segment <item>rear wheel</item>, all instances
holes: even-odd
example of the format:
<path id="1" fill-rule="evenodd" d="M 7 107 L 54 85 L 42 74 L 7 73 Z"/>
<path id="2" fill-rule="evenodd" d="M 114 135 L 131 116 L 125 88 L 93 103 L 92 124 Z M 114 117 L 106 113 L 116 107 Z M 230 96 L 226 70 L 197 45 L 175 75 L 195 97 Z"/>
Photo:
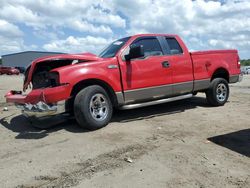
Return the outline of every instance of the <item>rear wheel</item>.
<path id="1" fill-rule="evenodd" d="M 206 96 L 208 103 L 212 105 L 213 106 L 220 106 L 224 105 L 227 101 L 229 96 L 229 88 L 228 83 L 225 79 L 221 78 L 215 78 L 210 84 L 210 86 L 208 90 L 206 92 Z"/>
<path id="2" fill-rule="evenodd" d="M 92 85 L 94 86 L 89 86 L 81 90 L 76 96 L 74 103 L 74 111 L 75 117 L 80 126 L 87 129 L 92 130 L 98 129 L 103 127 L 107 125 L 112 117 L 113 109 L 111 101 L 106 91 L 101 87 L 97 85 Z"/>

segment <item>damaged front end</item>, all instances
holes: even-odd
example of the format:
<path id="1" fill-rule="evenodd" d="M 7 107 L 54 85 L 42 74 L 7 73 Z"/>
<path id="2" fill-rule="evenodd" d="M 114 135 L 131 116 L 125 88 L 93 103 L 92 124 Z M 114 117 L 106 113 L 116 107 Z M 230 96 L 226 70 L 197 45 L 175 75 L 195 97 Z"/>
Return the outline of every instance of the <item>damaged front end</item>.
<path id="1" fill-rule="evenodd" d="M 62 85 L 54 87 L 41 89 L 35 89 L 30 92 L 26 95 L 16 91 L 10 91 L 6 96 L 6 101 L 10 103 L 14 103 L 17 108 L 21 109 L 23 115 L 28 118 L 31 124 L 35 127 L 45 129 L 43 128 L 48 128 L 56 124 L 60 123 L 64 121 L 68 118 L 67 102 L 70 97 L 70 89 L 68 84 L 64 84 L 66 85 Z"/>
<path id="2" fill-rule="evenodd" d="M 21 109 L 24 115 L 32 120 L 42 120 L 47 119 L 51 120 L 53 116 L 54 117 L 58 118 L 58 115 L 65 115 L 70 109 L 66 108 L 69 106 L 67 102 L 70 100 L 71 96 L 72 85 L 69 83 L 60 83 L 60 77 L 66 76 L 58 74 L 63 67 L 74 66 L 75 64 L 87 62 L 92 61 L 97 61 L 99 58 L 95 55 L 88 53 L 83 54 L 74 54 L 76 55 L 64 54 L 60 55 L 41 58 L 34 61 L 26 70 L 25 75 L 23 87 L 23 92 L 20 91 L 11 91 L 6 94 L 6 102 L 10 103 L 14 103 L 17 107 Z M 32 90 L 26 94 L 22 93 L 27 92 L 27 88 Z"/>
<path id="3" fill-rule="evenodd" d="M 45 117 L 52 116 L 66 112 L 65 111 L 65 101 L 60 101 L 54 104 L 46 104 L 45 102 L 41 101 L 37 102 L 39 103 L 34 104 L 26 103 L 22 105 L 20 104 L 16 104 L 16 106 L 22 110 L 23 114 L 27 117 L 41 118 Z"/>
<path id="4" fill-rule="evenodd" d="M 56 103 L 52 104 L 46 104 L 45 102 L 41 101 L 39 103 L 33 104 L 27 103 L 23 105 L 17 104 L 16 105 L 18 109 L 19 107 L 22 111 L 23 115 L 29 119 L 31 124 L 36 127 L 39 128 L 48 128 L 52 126 L 53 125 L 60 123 L 64 121 L 68 118 L 68 114 L 66 113 L 66 109 L 65 107 L 66 101 L 60 101 Z"/>
<path id="5" fill-rule="evenodd" d="M 70 84 L 66 83 L 60 83 L 59 73 L 53 70 L 63 66 L 71 65 L 73 60 L 47 60 L 35 65 L 34 67 L 35 63 L 30 66 L 25 73 L 24 84 L 23 92 L 21 91 L 16 91 L 12 90 L 5 95 L 7 103 L 13 103 L 22 111 L 23 115 L 27 117 L 33 122 L 39 122 L 42 120 L 50 120 L 42 127 L 49 125 L 55 119 L 55 123 L 58 123 L 58 121 L 63 119 L 61 115 L 65 115 L 67 112 L 66 105 L 67 101 L 70 97 L 71 88 Z M 22 93 L 29 89 L 28 88 L 32 90 L 26 94 Z"/>
<path id="6" fill-rule="evenodd" d="M 61 122 L 65 120 L 68 115 L 67 102 L 70 97 L 70 89 L 68 84 L 64 84 L 66 85 L 62 85 L 54 87 L 41 89 L 35 89 L 30 92 L 26 95 L 19 91 L 11 91 L 5 95 L 6 101 L 10 103 L 14 103 L 17 108 L 21 109 L 23 115 L 28 118 L 34 126 L 41 128 L 46 128 L 50 126 Z"/>

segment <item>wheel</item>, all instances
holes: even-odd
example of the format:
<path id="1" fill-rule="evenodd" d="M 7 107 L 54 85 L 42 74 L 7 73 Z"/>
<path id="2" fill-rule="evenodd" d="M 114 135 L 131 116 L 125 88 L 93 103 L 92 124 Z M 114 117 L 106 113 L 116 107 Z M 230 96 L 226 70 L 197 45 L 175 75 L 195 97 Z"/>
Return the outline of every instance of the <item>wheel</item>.
<path id="1" fill-rule="evenodd" d="M 213 106 L 220 106 L 224 105 L 227 101 L 229 96 L 229 88 L 228 83 L 225 79 L 221 78 L 215 78 L 210 84 L 210 86 L 208 90 L 206 92 L 206 96 L 208 103 L 212 105 Z"/>
<path id="2" fill-rule="evenodd" d="M 74 111 L 75 117 L 80 126 L 87 129 L 91 130 L 95 130 L 103 127 L 107 125 L 112 117 L 113 109 L 111 101 L 106 91 L 101 87 L 97 85 L 92 85 L 94 86 L 89 86 L 81 90 L 76 96 L 74 103 Z"/>

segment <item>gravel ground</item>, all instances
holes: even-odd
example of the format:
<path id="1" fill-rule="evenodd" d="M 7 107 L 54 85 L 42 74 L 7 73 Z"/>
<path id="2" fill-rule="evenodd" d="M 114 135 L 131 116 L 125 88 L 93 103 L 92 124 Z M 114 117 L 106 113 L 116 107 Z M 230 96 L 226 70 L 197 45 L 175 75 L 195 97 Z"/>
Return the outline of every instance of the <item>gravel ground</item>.
<path id="1" fill-rule="evenodd" d="M 250 76 L 245 76 L 243 82 L 232 85 L 229 101 L 224 107 L 210 107 L 206 102 L 204 94 L 198 94 L 195 98 L 140 109 L 124 111 L 116 111 L 111 123 L 105 128 L 91 132 L 81 129 L 73 119 L 46 130 L 40 130 L 32 127 L 14 106 L 8 106 L 9 111 L 3 111 L 5 105 L 3 96 L 9 89 L 22 89 L 22 76 L 0 76 L 0 177 L 1 187 L 117 187 L 231 187 L 250 187 Z"/>

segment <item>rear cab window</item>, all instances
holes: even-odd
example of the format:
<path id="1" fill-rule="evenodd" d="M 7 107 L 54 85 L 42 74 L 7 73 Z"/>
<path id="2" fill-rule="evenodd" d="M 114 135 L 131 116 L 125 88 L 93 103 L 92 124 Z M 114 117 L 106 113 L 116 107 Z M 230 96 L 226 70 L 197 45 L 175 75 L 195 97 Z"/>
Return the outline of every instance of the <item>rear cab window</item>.
<path id="1" fill-rule="evenodd" d="M 170 55 L 174 55 L 183 54 L 183 50 L 180 45 L 176 39 L 177 38 L 171 37 L 166 37 L 165 39 L 167 43 L 168 47 L 168 54 Z"/>

